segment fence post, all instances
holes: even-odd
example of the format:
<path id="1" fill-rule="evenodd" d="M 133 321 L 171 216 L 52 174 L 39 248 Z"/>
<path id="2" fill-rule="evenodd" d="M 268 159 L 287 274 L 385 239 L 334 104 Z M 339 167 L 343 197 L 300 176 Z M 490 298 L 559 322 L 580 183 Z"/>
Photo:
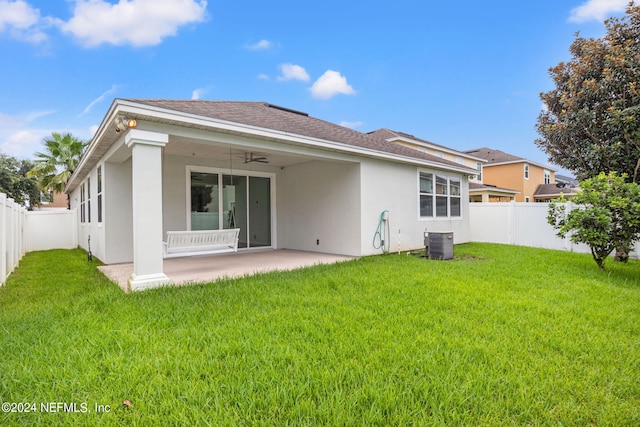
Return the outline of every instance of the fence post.
<path id="1" fill-rule="evenodd" d="M 6 220 L 7 232 L 6 236 L 7 244 L 7 275 L 11 274 L 13 270 L 15 253 L 14 250 L 14 244 L 15 234 L 14 221 L 15 217 L 12 198 L 7 198 L 7 216 Z"/>
<path id="2" fill-rule="evenodd" d="M 565 247 L 568 251 L 573 252 L 573 242 L 571 239 L 572 232 L 570 231 L 564 238 L 565 243 Z M 573 209 L 574 207 L 571 201 L 567 201 L 565 204 L 565 217 L 567 217 Z"/>
<path id="3" fill-rule="evenodd" d="M 0 286 L 3 285 L 8 275 L 7 270 L 7 247 L 8 233 L 6 217 L 7 217 L 7 197 L 5 193 L 0 193 Z"/>
<path id="4" fill-rule="evenodd" d="M 515 214 L 516 202 L 514 201 L 509 202 L 508 215 L 507 223 L 508 229 L 508 241 L 510 245 L 515 245 L 515 225 L 516 221 L 515 218 Z"/>

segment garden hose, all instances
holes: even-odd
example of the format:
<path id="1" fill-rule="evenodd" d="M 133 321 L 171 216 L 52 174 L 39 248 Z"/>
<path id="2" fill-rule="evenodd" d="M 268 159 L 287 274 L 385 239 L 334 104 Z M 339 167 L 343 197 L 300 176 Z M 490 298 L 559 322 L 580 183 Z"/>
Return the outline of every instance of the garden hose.
<path id="1" fill-rule="evenodd" d="M 373 247 L 376 249 L 381 249 L 383 253 L 388 253 L 388 249 L 390 246 L 388 238 L 390 231 L 389 232 L 388 209 L 381 212 L 377 228 L 373 238 Z"/>

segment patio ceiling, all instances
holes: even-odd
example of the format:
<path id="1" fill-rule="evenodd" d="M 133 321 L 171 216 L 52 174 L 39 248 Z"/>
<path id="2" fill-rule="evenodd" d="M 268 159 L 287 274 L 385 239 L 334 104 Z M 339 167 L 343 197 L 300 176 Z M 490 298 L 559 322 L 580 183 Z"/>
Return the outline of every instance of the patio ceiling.
<path id="1" fill-rule="evenodd" d="M 300 163 L 306 162 L 313 159 L 311 156 L 299 155 L 266 149 L 264 147 L 256 148 L 247 147 L 218 143 L 213 143 L 172 135 L 169 142 L 165 148 L 165 155 L 169 155 L 185 157 L 190 157 L 213 160 L 224 162 L 228 164 L 232 161 L 233 167 L 237 167 L 257 165 L 264 165 L 279 168 L 285 167 Z M 254 159 L 260 157 L 266 157 L 267 163 L 245 161 L 253 154 Z"/>

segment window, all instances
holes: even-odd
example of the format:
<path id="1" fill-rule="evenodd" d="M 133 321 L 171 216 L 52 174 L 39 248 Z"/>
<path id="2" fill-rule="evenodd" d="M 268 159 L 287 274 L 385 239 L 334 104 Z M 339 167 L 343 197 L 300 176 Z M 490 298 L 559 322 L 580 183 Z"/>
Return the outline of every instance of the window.
<path id="1" fill-rule="evenodd" d="M 238 247 L 243 248 L 268 247 L 272 245 L 272 196 L 272 176 L 257 176 L 257 174 L 230 175 L 218 170 L 206 168 L 188 167 L 187 171 L 190 182 L 190 192 L 187 225 L 192 230 L 216 230 L 236 228 L 240 228 Z"/>
<path id="2" fill-rule="evenodd" d="M 525 179 L 529 179 L 529 165 L 530 164 L 526 163 L 524 165 L 524 177 Z"/>
<path id="3" fill-rule="evenodd" d="M 450 178 L 449 182 L 450 186 L 450 215 L 453 217 L 459 217 L 461 214 L 461 186 L 459 178 Z"/>
<path id="4" fill-rule="evenodd" d="M 437 174 L 436 179 L 436 217 L 444 217 L 448 216 L 448 200 L 447 193 L 448 195 L 447 182 L 447 178 L 443 176 L 438 176 Z"/>
<path id="5" fill-rule="evenodd" d="M 86 202 L 87 212 L 87 222 L 91 224 L 91 206 L 90 199 L 91 195 L 90 186 L 90 178 L 87 178 L 86 190 L 87 192 Z"/>
<path id="6" fill-rule="evenodd" d="M 476 178 L 478 181 L 482 181 L 482 164 L 481 162 L 477 162 L 476 165 L 476 169 L 478 172 Z"/>
<path id="7" fill-rule="evenodd" d="M 419 190 L 420 197 L 420 217 L 433 217 L 433 174 L 420 173 L 420 192 Z"/>
<path id="8" fill-rule="evenodd" d="M 440 151 L 436 151 L 435 155 L 440 158 L 444 158 L 444 153 Z"/>
<path id="9" fill-rule="evenodd" d="M 102 167 L 98 165 L 97 172 L 97 221 L 98 223 L 102 223 Z"/>
<path id="10" fill-rule="evenodd" d="M 80 187 L 80 197 L 81 201 L 80 206 L 80 220 L 81 224 L 86 222 L 86 217 L 85 212 L 86 208 L 85 197 L 85 185 L 83 182 Z"/>
<path id="11" fill-rule="evenodd" d="M 549 170 L 544 170 L 544 184 L 549 184 L 551 183 L 550 172 Z"/>
<path id="12" fill-rule="evenodd" d="M 459 156 L 456 158 L 456 162 L 459 164 L 463 164 L 464 162 L 463 158 Z"/>
<path id="13" fill-rule="evenodd" d="M 530 196 L 526 196 L 525 198 L 525 202 L 528 203 L 530 202 Z"/>
<path id="14" fill-rule="evenodd" d="M 420 217 L 457 217 L 461 216 L 461 179 L 458 177 L 450 177 L 443 175 L 421 172 L 419 175 L 420 182 L 419 186 L 420 210 Z"/>

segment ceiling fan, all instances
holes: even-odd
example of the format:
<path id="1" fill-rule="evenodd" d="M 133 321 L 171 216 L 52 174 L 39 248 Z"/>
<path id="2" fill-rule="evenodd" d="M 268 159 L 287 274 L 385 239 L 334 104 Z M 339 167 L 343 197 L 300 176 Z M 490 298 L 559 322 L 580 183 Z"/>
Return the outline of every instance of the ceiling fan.
<path id="1" fill-rule="evenodd" d="M 244 162 L 245 164 L 252 163 L 262 163 L 267 164 L 270 162 L 269 161 L 266 156 L 256 155 L 253 152 L 249 153 L 245 152 L 244 155 Z"/>

